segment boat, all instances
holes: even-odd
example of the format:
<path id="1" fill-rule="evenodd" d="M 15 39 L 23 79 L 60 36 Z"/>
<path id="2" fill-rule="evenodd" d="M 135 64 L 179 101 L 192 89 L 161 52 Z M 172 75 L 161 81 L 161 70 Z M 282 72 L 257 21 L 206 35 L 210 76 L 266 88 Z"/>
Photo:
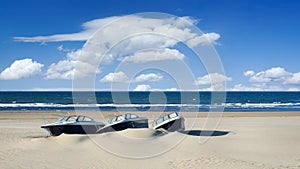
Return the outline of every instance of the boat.
<path id="1" fill-rule="evenodd" d="M 168 131 L 181 131 L 185 130 L 185 121 L 184 117 L 180 115 L 176 112 L 174 112 L 169 114 L 168 114 L 161 117 L 154 121 L 154 129 L 164 129 Z"/>
<path id="2" fill-rule="evenodd" d="M 115 117 L 108 121 L 106 125 L 98 130 L 97 133 L 99 134 L 108 132 L 119 131 L 124 130 L 128 128 L 148 128 L 148 118 L 146 117 L 140 117 L 134 114 L 127 113 L 127 114 L 120 115 Z"/>
<path id="3" fill-rule="evenodd" d="M 51 135 L 54 136 L 58 136 L 62 134 L 62 133 L 69 134 L 96 134 L 96 131 L 106 125 L 102 122 L 96 121 L 91 118 L 87 116 L 81 116 L 83 115 L 75 116 L 77 115 L 73 115 L 71 116 L 65 116 L 61 118 L 60 118 L 55 122 L 50 124 L 42 125 L 41 128 L 45 129 L 50 132 Z"/>

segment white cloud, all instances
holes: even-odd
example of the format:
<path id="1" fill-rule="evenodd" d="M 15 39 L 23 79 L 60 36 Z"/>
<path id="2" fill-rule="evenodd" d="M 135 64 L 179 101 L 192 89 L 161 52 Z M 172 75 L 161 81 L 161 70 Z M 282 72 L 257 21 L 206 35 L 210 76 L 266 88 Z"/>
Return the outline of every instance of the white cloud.
<path id="1" fill-rule="evenodd" d="M 64 50 L 63 45 L 61 45 L 57 47 L 58 52 L 59 51 L 63 51 Z"/>
<path id="2" fill-rule="evenodd" d="M 288 88 L 288 91 L 300 91 L 300 88 L 292 87 L 293 88 Z"/>
<path id="3" fill-rule="evenodd" d="M 140 51 L 131 56 L 125 57 L 123 61 L 126 62 L 142 63 L 147 62 L 155 61 L 172 60 L 181 60 L 185 57 L 184 54 L 183 54 L 178 51 L 179 50 L 166 48 L 162 50 L 154 50 Z"/>
<path id="4" fill-rule="evenodd" d="M 184 42 L 190 41 L 194 46 L 202 43 L 204 45 L 210 42 L 216 44 L 215 40 L 219 39 L 220 35 L 213 32 L 199 35 L 194 31 L 193 26 L 197 21 L 189 17 L 161 17 L 163 18 L 137 15 L 129 15 L 125 16 L 119 16 L 97 19 L 83 23 L 83 31 L 77 33 L 65 34 L 58 34 L 47 36 L 25 37 L 15 37 L 14 40 L 25 42 L 48 42 L 71 41 L 87 41 L 92 35 L 97 39 L 99 43 L 96 42 L 95 48 L 90 51 L 92 53 L 96 52 L 99 57 L 103 57 L 107 50 L 113 47 L 118 48 L 115 44 L 119 45 L 119 50 L 115 50 L 118 55 L 120 51 L 124 54 L 133 53 L 139 50 L 149 48 L 166 48 L 174 46 L 177 42 L 177 40 Z M 96 32 L 101 28 L 101 31 Z M 124 41 L 124 44 L 119 42 Z M 98 43 L 106 45 L 99 45 Z"/>
<path id="5" fill-rule="evenodd" d="M 281 85 L 273 84 L 268 84 L 262 83 L 260 84 L 252 84 L 249 86 L 244 85 L 242 84 L 238 84 L 233 87 L 234 88 L 228 89 L 231 91 L 281 91 L 286 90 L 288 89 L 284 89 Z"/>
<path id="6" fill-rule="evenodd" d="M 193 46 L 200 45 L 217 44 L 216 40 L 220 38 L 219 34 L 212 32 L 204 34 L 197 34 L 193 26 L 197 21 L 190 17 L 156 17 L 137 15 L 129 15 L 125 16 L 116 16 L 92 20 L 84 23 L 82 25 L 83 30 L 81 32 L 66 34 L 56 34 L 48 36 L 22 37 L 14 37 L 15 41 L 30 42 L 43 42 L 80 41 L 84 41 L 89 40 L 81 51 L 80 56 L 77 60 L 70 56 L 63 60 L 52 64 L 46 74 L 47 79 L 61 78 L 62 79 L 71 79 L 75 72 L 76 76 L 83 76 L 98 73 L 103 63 L 110 64 L 116 60 L 116 57 L 121 62 L 126 55 L 127 57 L 124 61 L 135 63 L 140 63 L 144 62 L 179 59 L 183 59 L 184 55 L 175 49 L 170 49 L 179 42 L 188 42 Z M 58 50 L 64 50 L 63 46 L 59 46 Z M 75 71 L 74 66 L 76 64 L 76 71 Z M 98 69 L 99 63 L 101 63 L 99 68 Z M 68 68 L 61 68 L 65 66 Z M 98 30 L 102 27 L 101 31 Z M 72 53 L 72 51 L 67 52 Z"/>
<path id="7" fill-rule="evenodd" d="M 265 83 L 277 81 L 285 81 L 287 77 L 291 75 L 291 73 L 284 70 L 286 69 L 279 67 L 273 67 L 275 68 L 271 68 L 264 71 L 262 71 L 252 75 L 252 77 L 250 74 L 250 78 L 249 81 L 255 83 Z"/>
<path id="8" fill-rule="evenodd" d="M 90 38 L 98 29 L 111 22 L 119 18 L 120 17 L 107 17 L 107 18 L 91 20 L 82 24 L 83 31 L 77 33 L 63 34 L 57 34 L 48 36 L 44 36 L 26 37 L 15 37 L 13 38 L 17 41 L 26 42 L 50 42 L 69 41 L 84 41 Z"/>
<path id="9" fill-rule="evenodd" d="M 73 50 L 69 51 L 66 55 L 66 59 L 60 61 L 56 63 L 52 63 L 49 67 L 45 75 L 46 80 L 47 79 L 60 79 L 71 80 L 75 78 L 74 76 L 78 77 L 82 77 L 93 73 L 97 74 L 101 72 L 96 63 L 90 63 L 86 61 L 82 61 L 82 60 L 78 58 L 81 56 L 82 50 L 80 49 L 76 49 L 78 50 Z"/>
<path id="10" fill-rule="evenodd" d="M 27 58 L 22 60 L 17 60 L 12 63 L 9 67 L 2 71 L 0 75 L 0 79 L 5 80 L 14 80 L 31 77 L 32 76 L 37 75 L 42 73 L 42 71 L 41 69 L 44 65 L 35 61 L 31 61 L 33 60 L 31 58 Z"/>
<path id="11" fill-rule="evenodd" d="M 242 84 L 239 84 L 235 85 L 232 89 L 231 87 L 230 91 L 263 91 L 263 89 L 258 87 L 252 86 L 248 87 L 250 86 L 246 86 Z"/>
<path id="12" fill-rule="evenodd" d="M 57 49 L 58 51 L 63 52 L 73 52 L 74 50 L 66 48 L 62 45 L 62 44 L 58 46 Z"/>
<path id="13" fill-rule="evenodd" d="M 123 34 L 127 32 L 136 32 L 132 29 L 137 29 L 144 32 L 151 32 L 164 33 L 169 32 L 174 35 L 177 34 L 176 38 L 177 37 L 181 37 L 186 39 L 185 40 L 189 39 L 195 36 L 195 34 L 191 32 L 190 27 L 197 22 L 196 20 L 186 16 L 184 17 L 177 17 L 179 18 L 174 17 L 164 18 L 165 17 L 159 18 L 155 17 L 151 18 L 150 16 L 133 15 L 129 15 L 125 16 L 116 16 L 104 18 L 97 19 L 86 22 L 82 24 L 83 31 L 77 33 L 63 34 L 58 34 L 47 36 L 23 37 L 14 37 L 15 41 L 30 42 L 47 42 L 70 41 L 84 41 L 90 38 L 99 28 L 103 28 L 113 22 L 115 21 L 119 22 L 115 25 L 113 27 L 109 26 L 109 30 L 111 28 L 116 36 L 108 35 L 112 37 L 118 37 L 118 34 Z M 113 31 L 118 30 L 120 31 Z M 119 30 L 122 29 L 122 31 Z"/>
<path id="14" fill-rule="evenodd" d="M 26 90 L 27 91 L 71 91 L 74 89 L 70 88 L 34 88 Z"/>
<path id="15" fill-rule="evenodd" d="M 122 83 L 129 83 L 130 81 L 130 80 L 126 74 L 124 72 L 120 71 L 118 72 L 110 73 L 103 77 L 100 81 L 100 82 L 105 83 L 111 83 L 115 82 Z M 162 75 L 153 73 L 148 73 L 150 74 L 141 74 L 133 79 L 131 82 L 153 82 L 161 80 L 163 77 Z"/>
<path id="16" fill-rule="evenodd" d="M 168 89 L 164 89 L 164 91 L 179 91 L 179 89 L 175 88 L 166 88 Z"/>
<path id="17" fill-rule="evenodd" d="M 133 90 L 136 91 L 150 91 L 151 90 L 151 86 L 150 85 L 142 84 L 141 85 L 137 85 L 137 87 Z"/>
<path id="18" fill-rule="evenodd" d="M 174 87 L 174 88 L 158 89 L 151 89 L 151 91 L 180 91 L 180 90 Z"/>
<path id="19" fill-rule="evenodd" d="M 258 91 L 284 91 L 282 90 L 294 91 L 298 89 L 300 84 L 300 72 L 293 73 L 293 72 L 286 71 L 284 68 L 280 67 L 273 67 L 256 73 L 252 70 L 246 71 L 243 75 L 249 78 L 250 85 L 246 86 L 241 84 L 236 85 L 230 90 L 234 90 L 251 91 L 253 90 Z"/>
<path id="20" fill-rule="evenodd" d="M 121 71 L 120 72 L 110 73 L 108 74 L 100 80 L 100 82 L 105 83 L 110 83 L 117 82 L 121 83 L 119 82 L 125 83 L 129 81 L 129 79 L 125 73 Z"/>
<path id="21" fill-rule="evenodd" d="M 73 79 L 74 74 L 75 70 L 75 66 L 77 62 L 76 61 L 68 60 L 63 60 L 56 63 L 54 63 L 50 65 L 45 75 L 46 75 L 45 79 L 66 79 L 68 80 Z"/>
<path id="22" fill-rule="evenodd" d="M 231 81 L 233 79 L 230 77 L 228 77 L 224 75 L 217 73 L 212 73 L 205 75 L 201 77 L 197 78 L 196 83 L 198 85 L 205 85 L 216 84 L 223 83 L 227 81 Z"/>
<path id="23" fill-rule="evenodd" d="M 133 80 L 136 82 L 144 82 L 148 81 L 149 82 L 153 82 L 161 80 L 163 77 L 162 75 L 153 73 L 148 73 L 150 74 L 142 74 L 138 76 Z"/>
<path id="24" fill-rule="evenodd" d="M 289 78 L 288 77 L 284 83 L 287 84 L 293 84 L 300 85 L 300 72 L 296 73 L 293 73 Z"/>
<path id="25" fill-rule="evenodd" d="M 249 77 L 254 75 L 256 73 L 252 70 L 247 70 L 249 71 L 244 72 L 244 76 Z"/>
<path id="26" fill-rule="evenodd" d="M 80 56 L 81 52 L 81 49 L 76 49 L 78 50 L 73 50 L 67 53 L 67 55 L 66 55 L 68 59 L 72 60 L 77 61 Z"/>
<path id="27" fill-rule="evenodd" d="M 216 41 L 221 37 L 221 35 L 213 32 L 214 33 L 206 33 L 200 36 L 196 36 L 193 38 L 188 40 L 187 43 L 188 44 L 193 47 L 199 45 L 199 44 L 203 45 L 218 44 Z"/>
<path id="28" fill-rule="evenodd" d="M 292 73 L 285 70 L 284 68 L 280 67 L 274 67 L 263 71 L 257 72 L 259 73 L 254 73 L 254 70 L 253 73 L 248 74 L 249 80 L 251 83 L 262 84 L 287 84 L 292 83 L 297 81 L 295 81 L 297 78 L 298 74 L 296 73 Z"/>
<path id="29" fill-rule="evenodd" d="M 212 73 L 205 75 L 201 77 L 200 78 L 199 76 L 195 82 L 196 85 L 210 85 L 212 86 L 206 89 L 202 89 L 200 90 L 211 91 L 215 91 L 226 90 L 225 85 L 227 81 L 231 81 L 233 79 L 230 77 L 228 77 L 224 75 L 217 73 Z"/>
<path id="30" fill-rule="evenodd" d="M 82 24 L 83 31 L 77 33 L 63 34 L 58 34 L 47 36 L 23 37 L 14 37 L 15 41 L 30 42 L 48 42 L 71 41 L 85 41 L 89 39 L 99 28 L 102 28 L 117 20 L 118 24 L 108 29 L 117 30 L 123 29 L 120 31 L 113 31 L 116 36 L 108 35 L 114 37 L 118 37 L 118 34 L 124 34 L 125 30 L 129 32 L 131 31 L 134 32 L 133 28 L 145 32 L 155 32 L 164 34 L 168 32 L 176 37 L 181 37 L 180 39 L 187 40 L 193 38 L 199 38 L 189 29 L 194 23 L 195 25 L 198 21 L 187 16 L 181 17 L 170 17 L 166 18 L 164 17 L 160 18 L 147 16 L 135 15 L 129 15 L 125 16 L 115 16 L 97 19 L 86 22 Z M 219 35 L 215 33 L 207 33 L 201 37 L 206 37 L 211 41 L 217 40 Z M 207 39 L 203 41 L 207 44 Z M 202 43 L 202 41 L 199 42 Z"/>
<path id="31" fill-rule="evenodd" d="M 76 65 L 78 62 L 77 60 L 80 55 L 81 50 L 75 50 L 77 51 L 72 51 L 67 53 L 67 59 L 59 61 L 58 63 L 52 63 L 49 67 L 45 75 L 45 78 L 48 79 L 64 79 L 69 80 L 73 79 L 74 74 Z"/>

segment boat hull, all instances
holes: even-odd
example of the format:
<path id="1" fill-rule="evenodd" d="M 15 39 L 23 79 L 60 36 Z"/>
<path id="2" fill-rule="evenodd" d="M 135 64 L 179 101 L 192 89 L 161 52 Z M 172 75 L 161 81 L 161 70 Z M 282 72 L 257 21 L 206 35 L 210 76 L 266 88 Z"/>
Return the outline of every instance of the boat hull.
<path id="1" fill-rule="evenodd" d="M 178 118 L 176 119 L 175 119 L 161 125 L 155 127 L 154 129 L 164 129 L 171 132 L 176 131 L 181 131 L 185 130 L 184 118 Z"/>
<path id="2" fill-rule="evenodd" d="M 44 126 L 40 127 L 43 128 L 49 131 L 52 136 L 58 136 L 62 134 L 62 133 L 69 134 L 96 134 L 96 131 L 102 127 L 104 126 L 102 125 L 53 125 L 51 126 Z"/>
<path id="3" fill-rule="evenodd" d="M 141 120 L 136 120 L 123 122 L 117 123 L 111 125 L 105 126 L 97 131 L 98 134 L 109 132 L 118 131 L 124 130 L 128 128 L 148 128 L 148 119 L 145 119 Z"/>

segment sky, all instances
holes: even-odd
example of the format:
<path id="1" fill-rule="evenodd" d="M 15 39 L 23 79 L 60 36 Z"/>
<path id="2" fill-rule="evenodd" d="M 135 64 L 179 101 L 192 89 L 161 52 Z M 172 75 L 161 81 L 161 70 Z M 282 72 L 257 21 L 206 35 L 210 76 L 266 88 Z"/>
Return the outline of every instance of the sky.
<path id="1" fill-rule="evenodd" d="M 298 51 L 300 47 L 300 2 L 292 0 L 200 0 L 182 1 L 178 0 L 166 1 L 141 1 L 135 0 L 123 1 L 119 0 L 105 1 L 98 0 L 82 1 L 77 0 L 25 1 L 5 0 L 0 2 L 0 19 L 1 23 L 0 46 L 0 91 L 65 90 L 72 90 L 77 84 L 84 89 L 92 86 L 95 90 L 132 90 L 136 91 L 155 90 L 159 91 L 194 90 L 206 91 L 211 90 L 244 91 L 300 91 L 300 56 Z M 200 58 L 195 51 L 195 47 L 202 52 Z M 99 46 L 92 44 L 95 40 Z"/>

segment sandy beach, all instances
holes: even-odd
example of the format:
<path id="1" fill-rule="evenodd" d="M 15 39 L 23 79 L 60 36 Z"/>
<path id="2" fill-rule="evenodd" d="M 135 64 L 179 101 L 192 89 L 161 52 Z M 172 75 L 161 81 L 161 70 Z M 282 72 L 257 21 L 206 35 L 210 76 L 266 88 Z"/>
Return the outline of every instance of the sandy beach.
<path id="1" fill-rule="evenodd" d="M 224 113 L 222 118 L 218 126 L 211 135 L 211 130 L 205 126 L 207 113 L 201 113 L 196 117 L 197 113 L 186 112 L 181 114 L 186 118 L 186 127 L 189 132 L 177 132 L 167 133 L 150 129 L 128 129 L 123 131 L 96 135 L 70 135 L 64 134 L 57 137 L 52 137 L 44 130 L 40 128 L 41 125 L 55 120 L 67 113 L 51 112 L 1 112 L 0 115 L 0 168 L 77 168 L 157 168 L 226 168 L 230 169 L 235 168 L 251 169 L 256 168 L 300 168 L 300 113 L 296 112 L 238 112 L 240 113 L 228 112 Z M 148 112 L 146 113 L 135 113 L 142 116 L 147 116 L 150 123 L 156 115 Z M 107 112 L 103 115 L 108 116 L 113 113 Z M 94 115 L 95 120 L 102 120 L 98 118 Z M 200 141 L 205 139 L 205 143 Z"/>

